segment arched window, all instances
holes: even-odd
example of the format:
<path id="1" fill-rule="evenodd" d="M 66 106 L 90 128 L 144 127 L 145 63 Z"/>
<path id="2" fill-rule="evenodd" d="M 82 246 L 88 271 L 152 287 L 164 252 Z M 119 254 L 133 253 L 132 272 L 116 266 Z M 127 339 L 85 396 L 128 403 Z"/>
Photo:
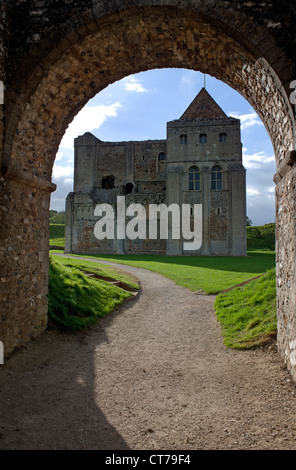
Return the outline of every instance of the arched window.
<path id="1" fill-rule="evenodd" d="M 222 170 L 220 166 L 216 165 L 212 167 L 211 174 L 211 189 L 214 190 L 222 190 Z"/>
<path id="2" fill-rule="evenodd" d="M 200 190 L 200 175 L 199 168 L 195 166 L 193 166 L 189 168 L 189 190 Z"/>
<path id="3" fill-rule="evenodd" d="M 182 134 L 181 136 L 180 134 L 180 144 L 187 144 L 187 136 L 186 134 Z"/>
<path id="4" fill-rule="evenodd" d="M 219 141 L 220 143 L 224 143 L 227 142 L 227 134 L 225 133 L 220 133 L 219 137 Z"/>
<path id="5" fill-rule="evenodd" d="M 201 134 L 200 133 L 199 142 L 203 144 L 203 143 L 207 143 L 207 134 Z"/>
<path id="6" fill-rule="evenodd" d="M 160 161 L 164 161 L 165 159 L 165 153 L 164 152 L 160 152 L 158 156 L 158 160 Z"/>

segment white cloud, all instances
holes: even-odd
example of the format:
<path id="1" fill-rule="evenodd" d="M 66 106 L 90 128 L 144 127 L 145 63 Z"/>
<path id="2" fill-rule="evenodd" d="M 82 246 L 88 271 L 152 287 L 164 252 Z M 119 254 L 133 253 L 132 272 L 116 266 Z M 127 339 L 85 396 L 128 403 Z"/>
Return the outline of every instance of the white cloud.
<path id="1" fill-rule="evenodd" d="M 64 154 L 62 153 L 64 152 L 58 151 L 56 155 L 56 161 L 58 161 L 62 159 Z"/>
<path id="2" fill-rule="evenodd" d="M 247 169 L 254 168 L 261 168 L 265 165 L 268 164 L 275 162 L 275 157 L 273 156 L 267 156 L 264 152 L 260 152 L 253 154 L 250 155 L 246 153 L 247 149 L 243 148 L 243 164 Z"/>
<path id="3" fill-rule="evenodd" d="M 275 221 L 275 190 L 273 185 L 273 176 L 276 170 L 275 157 L 267 151 L 260 151 L 252 153 L 245 146 L 243 149 L 243 164 L 247 170 L 247 213 L 254 225 L 260 225 Z"/>
<path id="4" fill-rule="evenodd" d="M 116 117 L 118 108 L 121 106 L 118 101 L 110 105 L 85 106 L 76 116 L 69 126 L 60 144 L 60 148 L 73 148 L 74 144 L 74 138 L 85 133 L 89 131 L 90 132 L 100 127 L 108 117 Z"/>
<path id="5" fill-rule="evenodd" d="M 252 187 L 248 187 L 247 190 L 247 196 L 255 196 L 260 194 L 258 190 Z"/>
<path id="6" fill-rule="evenodd" d="M 132 75 L 127 77 L 124 80 L 125 84 L 124 85 L 126 90 L 138 93 L 148 92 L 147 91 L 136 78 Z"/>
<path id="7" fill-rule="evenodd" d="M 67 167 L 60 166 L 55 164 L 53 168 L 53 178 L 69 177 L 70 175 L 73 179 L 74 170 L 73 166 L 65 166 Z"/>
<path id="8" fill-rule="evenodd" d="M 257 126 L 263 126 L 263 123 L 255 112 L 253 112 L 246 114 L 242 114 L 235 112 L 233 112 L 229 114 L 229 115 L 235 118 L 240 119 L 241 123 L 241 129 L 244 130 L 248 128 L 256 125 Z"/>

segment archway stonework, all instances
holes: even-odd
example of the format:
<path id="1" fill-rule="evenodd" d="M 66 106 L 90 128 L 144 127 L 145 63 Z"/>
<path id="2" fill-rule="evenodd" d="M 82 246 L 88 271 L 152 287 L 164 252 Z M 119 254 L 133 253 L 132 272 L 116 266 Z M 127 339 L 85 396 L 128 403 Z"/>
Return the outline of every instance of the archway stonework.
<path id="1" fill-rule="evenodd" d="M 31 40 L 29 51 L 11 40 L 8 33 L 2 35 L 3 57 L 0 74 L 6 85 L 5 106 L 0 130 L 3 143 L 1 183 L 1 237 L 2 271 L 1 275 L 2 307 L 0 326 L 0 338 L 7 354 L 45 329 L 47 324 L 48 247 L 48 215 L 51 191 L 55 189 L 51 176 L 55 155 L 65 130 L 78 111 L 97 93 L 108 85 L 130 74 L 155 68 L 182 67 L 207 73 L 225 82 L 244 96 L 259 114 L 272 140 L 277 165 L 276 184 L 277 242 L 278 348 L 296 380 L 296 368 L 293 364 L 290 343 L 296 339 L 296 291 L 295 272 L 296 219 L 295 194 L 296 179 L 295 168 L 295 111 L 289 99 L 294 70 L 293 58 L 289 54 L 289 45 L 281 44 L 274 32 L 279 19 L 275 16 L 259 24 L 247 8 L 243 9 L 239 0 L 231 7 L 228 2 L 214 1 L 117 1 L 113 2 L 84 0 L 78 8 L 75 2 L 63 2 L 69 17 L 58 16 L 51 18 L 51 13 L 44 8 L 49 17 L 45 27 L 41 20 L 41 3 L 30 10 L 34 34 L 27 32 Z M 16 34 L 13 23 L 15 10 L 1 7 L 3 31 L 6 25 Z M 17 46 L 15 61 L 10 60 L 11 48 Z"/>

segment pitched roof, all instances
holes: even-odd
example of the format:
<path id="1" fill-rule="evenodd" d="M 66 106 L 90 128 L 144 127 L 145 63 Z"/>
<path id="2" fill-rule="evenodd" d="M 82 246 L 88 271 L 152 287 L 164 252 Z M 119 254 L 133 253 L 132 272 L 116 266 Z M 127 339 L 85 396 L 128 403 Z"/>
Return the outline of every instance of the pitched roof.
<path id="1" fill-rule="evenodd" d="M 180 118 L 180 120 L 189 120 L 204 119 L 223 118 L 227 117 L 227 116 L 205 89 L 206 88 L 202 88 L 198 95 L 195 98 Z"/>

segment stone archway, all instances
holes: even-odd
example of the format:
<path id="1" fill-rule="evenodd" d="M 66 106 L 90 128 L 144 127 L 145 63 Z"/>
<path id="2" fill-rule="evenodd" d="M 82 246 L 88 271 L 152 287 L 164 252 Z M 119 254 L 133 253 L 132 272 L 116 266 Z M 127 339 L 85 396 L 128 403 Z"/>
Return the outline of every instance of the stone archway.
<path id="1" fill-rule="evenodd" d="M 271 138 L 274 147 L 278 171 L 275 180 L 277 184 L 277 215 L 278 337 L 278 346 L 296 379 L 296 370 L 290 360 L 289 344 L 296 339 L 296 317 L 293 309 L 296 295 L 295 278 L 296 266 L 294 258 L 295 234 L 295 121 L 288 91 L 293 72 L 289 62 L 269 32 L 241 11 L 224 6 L 225 2 L 160 1 L 126 2 L 88 2 L 83 11 L 78 12 L 54 48 L 49 42 L 42 57 L 34 56 L 33 65 L 25 70 L 23 80 L 17 79 L 7 90 L 8 101 L 6 109 L 2 169 L 3 221 L 2 225 L 3 257 L 4 316 L 0 328 L 6 353 L 44 330 L 47 321 L 48 219 L 50 192 L 56 188 L 51 182 L 52 165 L 61 139 L 68 124 L 89 99 L 108 85 L 130 74 L 154 68 L 177 67 L 193 69 L 212 75 L 230 85 L 247 99 L 260 116 Z M 248 34 L 250 27 L 253 33 L 251 40 Z M 83 13 L 83 27 L 79 19 Z M 183 8 L 175 7 L 179 2 Z"/>

